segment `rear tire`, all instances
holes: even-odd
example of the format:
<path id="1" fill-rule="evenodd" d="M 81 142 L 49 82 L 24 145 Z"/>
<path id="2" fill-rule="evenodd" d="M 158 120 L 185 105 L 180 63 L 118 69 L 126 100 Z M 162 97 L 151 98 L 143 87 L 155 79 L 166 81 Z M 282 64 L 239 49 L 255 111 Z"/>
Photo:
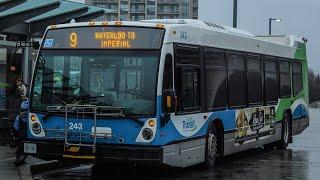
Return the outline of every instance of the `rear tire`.
<path id="1" fill-rule="evenodd" d="M 212 127 L 208 133 L 206 140 L 206 149 L 205 154 L 206 164 L 206 168 L 209 169 L 209 170 L 214 168 L 216 161 L 218 157 L 218 135 L 217 130 L 215 126 L 212 126 Z"/>
<path id="2" fill-rule="evenodd" d="M 290 116 L 286 113 L 282 122 L 282 123 L 281 140 L 277 142 L 276 141 L 275 147 L 278 149 L 286 149 L 288 147 L 290 136 L 290 125 L 289 127 Z"/>

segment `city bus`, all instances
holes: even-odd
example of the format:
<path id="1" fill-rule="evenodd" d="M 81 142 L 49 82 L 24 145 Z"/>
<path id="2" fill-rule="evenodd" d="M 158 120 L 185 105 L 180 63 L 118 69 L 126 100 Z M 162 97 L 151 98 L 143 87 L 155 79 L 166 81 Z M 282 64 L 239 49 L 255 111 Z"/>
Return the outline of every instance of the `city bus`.
<path id="1" fill-rule="evenodd" d="M 230 154 L 265 145 L 285 149 L 292 140 L 292 136 L 299 134 L 309 125 L 308 110 L 308 77 L 306 49 L 306 39 L 298 36 L 255 36 L 248 32 L 218 24 L 197 20 L 176 19 L 172 20 L 118 21 L 73 23 L 49 26 L 45 32 L 34 69 L 30 94 L 30 104 L 28 128 L 28 137 L 24 144 L 25 153 L 30 154 L 46 159 L 98 162 L 146 164 L 174 167 L 186 167 L 202 163 L 208 168 L 213 168 L 216 160 Z"/>

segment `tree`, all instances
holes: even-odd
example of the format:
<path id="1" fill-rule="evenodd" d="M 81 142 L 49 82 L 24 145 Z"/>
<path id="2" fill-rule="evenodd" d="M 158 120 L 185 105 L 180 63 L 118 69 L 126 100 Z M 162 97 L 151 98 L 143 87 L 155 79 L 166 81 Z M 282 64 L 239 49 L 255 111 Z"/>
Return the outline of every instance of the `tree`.
<path id="1" fill-rule="evenodd" d="M 318 72 L 317 76 L 314 71 L 310 70 L 309 71 L 308 75 L 309 81 L 309 102 L 311 103 L 316 101 L 320 101 L 320 75 Z"/>

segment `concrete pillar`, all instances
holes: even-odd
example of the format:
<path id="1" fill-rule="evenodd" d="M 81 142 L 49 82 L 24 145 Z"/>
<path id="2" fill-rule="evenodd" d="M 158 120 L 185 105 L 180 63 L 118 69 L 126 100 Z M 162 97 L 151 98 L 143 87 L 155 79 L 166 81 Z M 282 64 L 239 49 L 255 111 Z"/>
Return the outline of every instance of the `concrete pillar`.
<path id="1" fill-rule="evenodd" d="M 30 74 L 31 74 L 30 70 L 29 55 L 29 47 L 25 47 L 23 50 L 22 68 L 22 75 L 24 84 L 25 84 L 29 85 L 30 83 L 30 78 L 31 80 Z"/>

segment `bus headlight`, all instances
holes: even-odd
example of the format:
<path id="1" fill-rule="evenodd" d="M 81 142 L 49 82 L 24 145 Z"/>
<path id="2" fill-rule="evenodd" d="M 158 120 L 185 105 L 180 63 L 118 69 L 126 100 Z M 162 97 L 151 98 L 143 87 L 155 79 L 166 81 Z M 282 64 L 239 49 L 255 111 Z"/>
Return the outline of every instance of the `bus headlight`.
<path id="1" fill-rule="evenodd" d="M 32 130 L 34 134 L 38 134 L 37 135 L 41 133 L 41 127 L 39 123 L 33 123 L 32 126 Z"/>
<path id="2" fill-rule="evenodd" d="M 29 113 L 29 118 L 28 122 L 29 126 L 28 127 L 29 130 L 28 130 L 31 134 L 32 136 L 37 137 L 45 137 L 45 132 L 39 119 L 37 115 L 33 113 Z"/>
<path id="3" fill-rule="evenodd" d="M 150 143 L 155 139 L 157 132 L 157 119 L 155 118 L 151 118 L 146 120 L 142 128 L 140 129 L 139 134 L 138 134 L 136 139 L 135 142 L 142 143 Z"/>
<path id="4" fill-rule="evenodd" d="M 153 135 L 153 131 L 149 128 L 144 128 L 142 134 L 143 138 L 148 141 L 152 139 Z"/>

